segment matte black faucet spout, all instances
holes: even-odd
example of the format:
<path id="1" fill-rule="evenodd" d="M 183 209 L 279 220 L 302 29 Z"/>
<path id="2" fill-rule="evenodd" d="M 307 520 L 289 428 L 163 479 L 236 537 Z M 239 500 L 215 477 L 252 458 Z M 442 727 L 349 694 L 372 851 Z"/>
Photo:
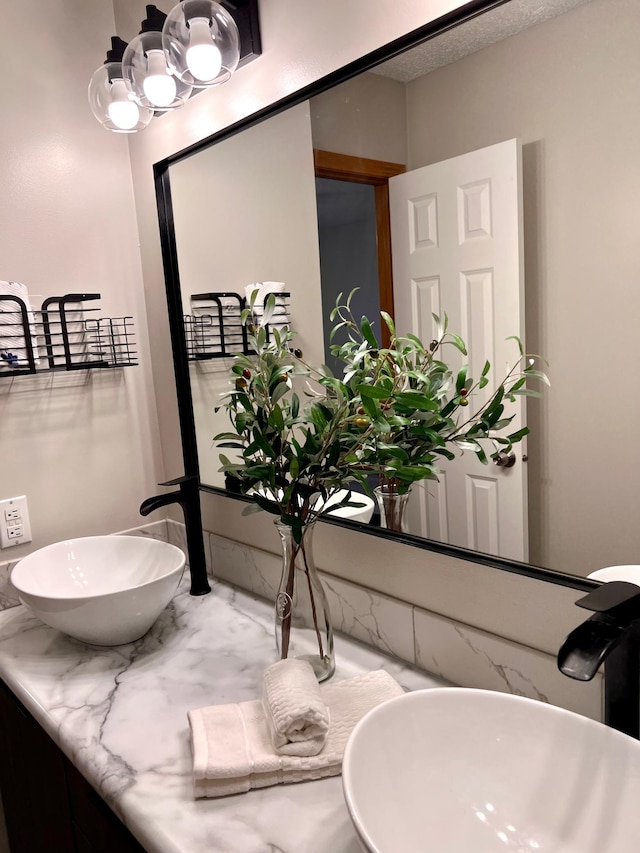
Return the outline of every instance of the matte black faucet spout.
<path id="1" fill-rule="evenodd" d="M 578 606 L 594 611 L 594 615 L 572 631 L 565 640 L 558 654 L 558 667 L 563 674 L 581 681 L 591 681 L 605 659 L 605 723 L 635 738 L 640 739 L 640 587 L 630 583 L 616 581 L 606 583 L 576 602 Z"/>
<path id="2" fill-rule="evenodd" d="M 182 507 L 184 514 L 187 544 L 188 558 L 191 580 L 190 594 L 196 596 L 205 594 L 211 591 L 207 576 L 200 506 L 199 483 L 198 478 L 194 476 L 184 476 L 158 485 L 167 486 L 179 486 L 178 490 L 155 496 L 150 497 L 143 501 L 140 507 L 140 515 L 146 516 L 153 511 L 177 502 Z"/>

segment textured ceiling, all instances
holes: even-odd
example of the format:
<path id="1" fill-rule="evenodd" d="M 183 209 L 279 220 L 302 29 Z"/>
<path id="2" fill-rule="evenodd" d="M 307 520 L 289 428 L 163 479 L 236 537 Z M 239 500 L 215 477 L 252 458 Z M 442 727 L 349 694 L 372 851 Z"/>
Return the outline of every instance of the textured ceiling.
<path id="1" fill-rule="evenodd" d="M 589 0 L 511 0 L 506 4 L 479 16 L 401 55 L 378 66 L 372 72 L 403 82 L 408 82 L 427 73 L 511 36 L 529 27 L 584 4 Z"/>

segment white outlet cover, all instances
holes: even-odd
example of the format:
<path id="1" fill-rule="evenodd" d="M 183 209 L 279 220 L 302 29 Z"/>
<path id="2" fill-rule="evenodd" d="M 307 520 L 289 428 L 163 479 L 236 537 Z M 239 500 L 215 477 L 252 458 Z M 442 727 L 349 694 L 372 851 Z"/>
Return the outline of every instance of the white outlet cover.
<path id="1" fill-rule="evenodd" d="M 10 499 L 0 500 L 0 549 L 12 547 L 18 545 L 27 543 L 32 541 L 31 530 L 26 496 L 20 496 Z M 22 528 L 22 535 L 14 538 L 9 538 L 9 526 L 20 525 Z M 15 510 L 18 509 L 21 517 L 9 520 L 6 519 L 6 510 Z"/>

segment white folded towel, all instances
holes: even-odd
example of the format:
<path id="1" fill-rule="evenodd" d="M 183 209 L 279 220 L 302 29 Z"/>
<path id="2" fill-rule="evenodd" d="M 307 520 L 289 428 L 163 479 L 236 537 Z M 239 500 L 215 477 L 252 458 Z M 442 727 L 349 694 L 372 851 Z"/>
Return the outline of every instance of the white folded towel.
<path id="1" fill-rule="evenodd" d="M 346 743 L 357 722 L 372 708 L 403 693 L 402 687 L 387 673 L 380 670 L 340 682 L 320 687 L 321 695 L 330 712 L 330 724 L 325 746 L 318 755 L 305 757 L 280 755 L 274 751 L 262 703 L 258 700 L 229 705 L 218 705 L 189 712 L 194 766 L 194 794 L 196 798 L 215 797 L 247 792 L 251 789 L 314 780 L 340 774 Z"/>
<path id="2" fill-rule="evenodd" d="M 257 282 L 250 284 L 245 287 L 245 295 L 248 304 L 254 290 L 258 290 L 254 305 L 254 310 L 258 310 L 262 308 L 267 297 L 270 293 L 277 294 L 283 293 L 285 289 L 285 282 L 263 281 L 265 282 Z M 276 301 L 282 301 L 282 298 Z"/>
<path id="3" fill-rule="evenodd" d="M 0 367 L 20 367 L 28 365 L 28 355 L 24 331 L 24 320 L 18 303 L 12 299 L 0 300 L 0 351 L 7 354 L 0 361 Z M 37 342 L 35 334 L 35 317 L 31 309 L 27 287 L 20 282 L 0 281 L 0 295 L 20 298 L 27 310 L 28 323 L 33 354 L 37 364 L 38 359 Z M 11 360 L 7 357 L 12 356 Z"/>
<path id="4" fill-rule="evenodd" d="M 286 306 L 282 303 L 276 303 L 276 304 L 272 312 L 272 316 L 278 316 L 286 318 L 288 314 Z M 253 312 L 254 316 L 261 318 L 264 314 L 264 307 L 256 305 Z"/>
<path id="5" fill-rule="evenodd" d="M 241 344 L 243 339 L 241 335 L 233 334 L 227 335 L 225 334 L 223 338 L 218 334 L 213 334 L 209 331 L 205 330 L 206 331 L 200 332 L 201 336 L 211 342 L 219 344 L 224 340 L 225 344 L 233 343 L 237 343 Z"/>
<path id="6" fill-rule="evenodd" d="M 275 294 L 275 304 L 268 327 L 283 332 L 289 325 L 289 311 L 285 297 L 281 295 L 285 290 L 285 282 L 266 281 L 253 283 L 245 287 L 246 302 L 249 306 L 253 291 L 258 290 L 253 308 L 253 318 L 258 325 L 263 325 L 264 305 L 269 294 Z"/>
<path id="7" fill-rule="evenodd" d="M 232 317 L 239 322 L 241 314 L 241 306 L 238 300 L 230 301 L 225 298 L 218 302 L 214 300 L 196 300 L 191 302 L 192 313 L 197 316 L 206 315 L 210 315 L 216 318 L 221 314 L 225 317 Z"/>
<path id="8" fill-rule="evenodd" d="M 329 728 L 329 712 L 322 697 L 317 679 L 312 666 L 308 661 L 291 658 L 278 661 L 266 669 L 263 679 L 263 706 L 274 750 L 281 755 L 308 756 L 317 755 L 325 745 Z"/>

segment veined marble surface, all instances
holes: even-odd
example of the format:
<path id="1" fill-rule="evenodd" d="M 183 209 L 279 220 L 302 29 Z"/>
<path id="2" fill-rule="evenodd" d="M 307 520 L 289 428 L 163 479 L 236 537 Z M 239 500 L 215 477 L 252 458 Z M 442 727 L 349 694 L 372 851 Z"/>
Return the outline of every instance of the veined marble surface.
<path id="1" fill-rule="evenodd" d="M 193 800 L 192 771 L 187 710 L 214 704 L 244 701 L 261 696 L 262 671 L 275 660 L 272 607 L 217 581 L 210 596 L 190 597 L 186 576 L 175 598 L 142 641 L 114 648 L 89 647 L 39 623 L 22 605 L 0 612 L 0 676 L 107 802 L 147 850 L 182 853 L 357 853 L 360 849 L 344 803 L 340 777 L 292 785 L 274 787 L 220 799 Z M 379 668 L 385 668 L 407 689 L 441 686 L 445 683 L 339 635 L 336 639 L 337 680 Z"/>

